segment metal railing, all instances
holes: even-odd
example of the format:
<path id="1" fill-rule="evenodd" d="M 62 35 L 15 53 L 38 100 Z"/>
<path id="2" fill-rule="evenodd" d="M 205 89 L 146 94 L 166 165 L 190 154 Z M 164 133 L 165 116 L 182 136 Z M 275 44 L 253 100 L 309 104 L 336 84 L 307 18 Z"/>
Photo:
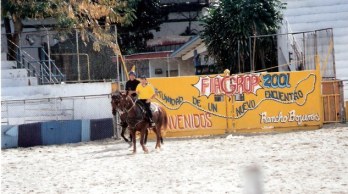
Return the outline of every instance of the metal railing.
<path id="1" fill-rule="evenodd" d="M 48 59 L 49 60 L 41 60 L 42 65 L 43 63 L 43 68 L 46 68 L 46 71 L 48 68 L 49 74 L 47 75 L 50 81 L 49 83 L 59 83 L 64 80 L 64 76 L 63 74 L 56 65 L 54 59 L 53 61 L 50 57 L 42 47 L 42 51 Z M 48 64 L 45 63 L 48 62 Z"/>
<path id="2" fill-rule="evenodd" d="M 13 51 L 7 53 L 11 58 L 15 59 L 17 64 L 17 68 L 25 68 L 28 72 L 28 76 L 37 77 L 40 84 L 56 84 L 64 81 L 64 75 L 56 65 L 54 60 L 52 60 L 45 50 L 41 47 L 36 46 L 27 46 L 21 47 L 16 44 L 11 40 L 7 40 L 8 45 L 7 46 L 8 51 Z M 36 59 L 23 49 L 37 49 L 40 48 L 44 56 L 48 60 L 42 60 Z M 15 53 L 16 56 L 13 56 L 9 53 Z"/>
<path id="3" fill-rule="evenodd" d="M 39 74 L 34 75 L 38 77 L 40 85 L 41 84 L 57 84 L 63 81 L 64 80 L 64 76 L 63 74 L 56 65 L 54 60 L 52 60 L 45 50 L 41 47 L 34 46 L 19 47 L 12 42 L 19 50 L 20 54 L 20 59 L 26 61 L 24 62 L 29 63 L 31 67 L 36 67 L 30 64 L 33 64 L 37 64 L 39 71 L 38 69 Z M 38 60 L 33 57 L 24 50 L 25 49 L 38 49 L 39 47 L 42 53 L 43 53 L 45 58 L 48 58 L 45 60 Z M 30 60 L 26 59 L 27 56 Z M 21 67 L 24 68 L 26 67 Z"/>
<path id="4" fill-rule="evenodd" d="M 278 50 L 278 66 L 274 66 L 273 68 L 278 68 L 279 71 L 289 71 L 312 70 L 316 69 L 315 56 L 319 56 L 321 67 L 320 65 L 322 77 L 330 79 L 336 78 L 335 56 L 334 49 L 333 28 L 327 28 L 310 31 L 294 32 L 288 32 L 291 31 L 290 27 L 283 26 L 281 33 L 276 34 L 262 35 L 250 36 L 249 39 L 250 61 L 250 69 L 256 70 L 254 66 L 253 60 L 253 53 L 259 49 L 256 46 L 254 50 L 251 46 L 251 43 L 253 39 L 260 41 L 263 39 L 270 39 L 277 38 Z M 283 67 L 286 69 L 279 69 L 279 67 Z M 288 23 L 285 25 L 289 25 Z"/>

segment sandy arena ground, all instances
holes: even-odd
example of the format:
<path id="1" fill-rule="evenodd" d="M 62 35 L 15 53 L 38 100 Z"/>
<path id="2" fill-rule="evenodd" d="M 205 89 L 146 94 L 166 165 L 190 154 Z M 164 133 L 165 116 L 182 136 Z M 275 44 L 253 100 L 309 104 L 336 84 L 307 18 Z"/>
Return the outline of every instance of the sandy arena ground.
<path id="1" fill-rule="evenodd" d="M 143 154 L 139 144 L 137 155 L 131 155 L 127 144 L 120 141 L 116 142 L 112 140 L 55 146 L 2 150 L 1 193 L 162 193 L 243 193 L 249 182 L 246 178 L 246 170 L 252 165 L 258 165 L 261 171 L 264 193 L 348 193 L 348 125 L 335 126 L 330 125 L 321 130 L 249 136 L 230 136 L 195 139 L 165 139 L 162 151 L 153 150 L 155 145 L 152 141 L 148 143 L 150 154 Z"/>

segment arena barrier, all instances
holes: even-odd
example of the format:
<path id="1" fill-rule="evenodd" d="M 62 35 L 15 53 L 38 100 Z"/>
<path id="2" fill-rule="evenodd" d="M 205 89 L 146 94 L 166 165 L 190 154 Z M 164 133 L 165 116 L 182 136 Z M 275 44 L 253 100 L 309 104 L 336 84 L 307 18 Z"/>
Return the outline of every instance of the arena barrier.
<path id="1" fill-rule="evenodd" d="M 155 87 L 157 94 L 155 102 L 165 107 L 168 113 L 168 127 L 163 132 L 163 137 L 175 137 L 209 135 L 223 134 L 227 132 L 240 133 L 277 132 L 304 129 L 313 129 L 320 128 L 323 124 L 323 110 L 321 90 L 321 79 L 319 71 L 298 71 L 300 72 L 254 73 L 250 74 L 226 75 L 198 76 L 159 78 L 152 78 L 148 81 Z M 112 114 L 110 104 L 110 118 L 86 120 L 63 120 L 16 125 L 1 125 L 1 148 L 5 148 L 72 143 L 110 138 L 114 135 Z M 111 83 L 113 90 L 116 90 L 115 83 Z M 97 114 L 96 110 L 92 110 Z"/>
<path id="2" fill-rule="evenodd" d="M 43 122 L 34 123 L 18 125 L 1 125 L 1 148 L 32 147 L 32 146 L 47 145 L 63 144 L 70 143 L 76 143 L 80 142 L 98 140 L 112 137 L 114 132 L 113 131 L 113 122 L 112 118 L 107 118 L 103 119 L 81 120 L 66 120 Z"/>
<path id="3" fill-rule="evenodd" d="M 320 128 L 323 124 L 323 116 L 321 92 L 321 79 L 319 71 L 300 71 L 296 72 L 282 72 L 270 73 L 266 72 L 246 74 L 231 75 L 198 76 L 163 78 L 152 78 L 148 81 L 157 89 L 157 96 L 155 101 L 165 107 L 169 115 L 169 120 L 168 127 L 164 135 L 168 137 L 223 134 L 227 132 L 241 133 L 260 132 L 271 132 Z"/>

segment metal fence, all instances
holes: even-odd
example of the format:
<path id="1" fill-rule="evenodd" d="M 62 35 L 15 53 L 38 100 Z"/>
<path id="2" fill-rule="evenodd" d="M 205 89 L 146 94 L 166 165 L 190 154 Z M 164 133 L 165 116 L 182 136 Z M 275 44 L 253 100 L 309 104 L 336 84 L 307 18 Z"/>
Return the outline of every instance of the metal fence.
<path id="1" fill-rule="evenodd" d="M 40 84 L 67 82 L 95 82 L 109 80 L 118 80 L 116 63 L 113 59 L 114 53 L 111 49 L 103 45 L 102 44 L 99 52 L 93 49 L 93 38 L 90 34 L 90 41 L 82 41 L 80 32 L 78 30 L 68 33 L 63 33 L 50 29 L 25 28 L 23 32 L 19 35 L 11 34 L 2 34 L 1 51 L 7 55 L 6 59 L 2 58 L 2 60 L 14 60 L 18 63 L 17 68 L 26 68 L 31 73 L 30 76 L 35 76 L 42 80 Z M 20 40 L 17 42 L 10 38 L 16 36 Z M 114 33 L 113 27 L 110 33 Z"/>
<path id="2" fill-rule="evenodd" d="M 333 29 L 331 28 L 315 30 L 316 31 L 293 32 L 285 19 L 285 24 L 281 28 L 279 34 L 252 36 L 250 38 L 251 45 L 254 45 L 254 42 L 273 41 L 277 41 L 277 54 L 278 66 L 272 68 L 278 68 L 279 71 L 289 71 L 312 70 L 316 69 L 315 57 L 318 56 L 320 61 L 320 66 L 323 78 L 333 79 L 336 78 L 335 61 L 334 48 Z M 260 48 L 258 48 L 258 44 L 255 44 L 255 49 L 250 46 L 251 58 L 250 62 L 251 69 L 258 70 L 253 67 L 253 53 Z"/>

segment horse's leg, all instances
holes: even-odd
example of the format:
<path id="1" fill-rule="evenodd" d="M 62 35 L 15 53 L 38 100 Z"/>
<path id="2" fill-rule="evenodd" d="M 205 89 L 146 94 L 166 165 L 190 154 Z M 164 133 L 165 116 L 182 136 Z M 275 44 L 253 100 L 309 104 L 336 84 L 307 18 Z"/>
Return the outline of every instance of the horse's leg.
<path id="1" fill-rule="evenodd" d="M 144 142 L 145 146 L 147 143 L 148 133 L 148 129 L 145 129 L 145 133 Z"/>
<path id="2" fill-rule="evenodd" d="M 121 136 L 126 142 L 130 142 L 129 141 L 124 135 L 125 131 L 126 131 L 127 127 L 123 127 L 122 125 L 122 129 Z"/>
<path id="3" fill-rule="evenodd" d="M 136 130 L 134 129 L 130 129 L 132 130 L 131 135 L 132 133 L 133 148 L 133 154 L 137 153 L 136 152 L 136 140 L 135 136 L 136 134 Z"/>
<path id="4" fill-rule="evenodd" d="M 154 131 L 156 135 L 156 144 L 155 149 L 159 148 L 160 150 L 161 146 L 161 135 L 160 128 L 156 126 L 157 127 L 153 128 Z"/>
<path id="5" fill-rule="evenodd" d="M 132 141 L 133 143 L 132 133 L 133 132 L 129 131 L 129 140 L 131 140 L 127 143 L 129 143 L 129 148 L 131 148 L 133 144 Z M 130 130 L 129 127 L 128 130 Z"/>
<path id="6" fill-rule="evenodd" d="M 147 153 L 148 153 L 148 150 L 144 144 L 144 141 L 146 132 L 144 132 L 148 129 L 146 128 L 142 128 L 141 130 L 141 134 L 140 143 L 142 147 L 144 152 Z"/>

